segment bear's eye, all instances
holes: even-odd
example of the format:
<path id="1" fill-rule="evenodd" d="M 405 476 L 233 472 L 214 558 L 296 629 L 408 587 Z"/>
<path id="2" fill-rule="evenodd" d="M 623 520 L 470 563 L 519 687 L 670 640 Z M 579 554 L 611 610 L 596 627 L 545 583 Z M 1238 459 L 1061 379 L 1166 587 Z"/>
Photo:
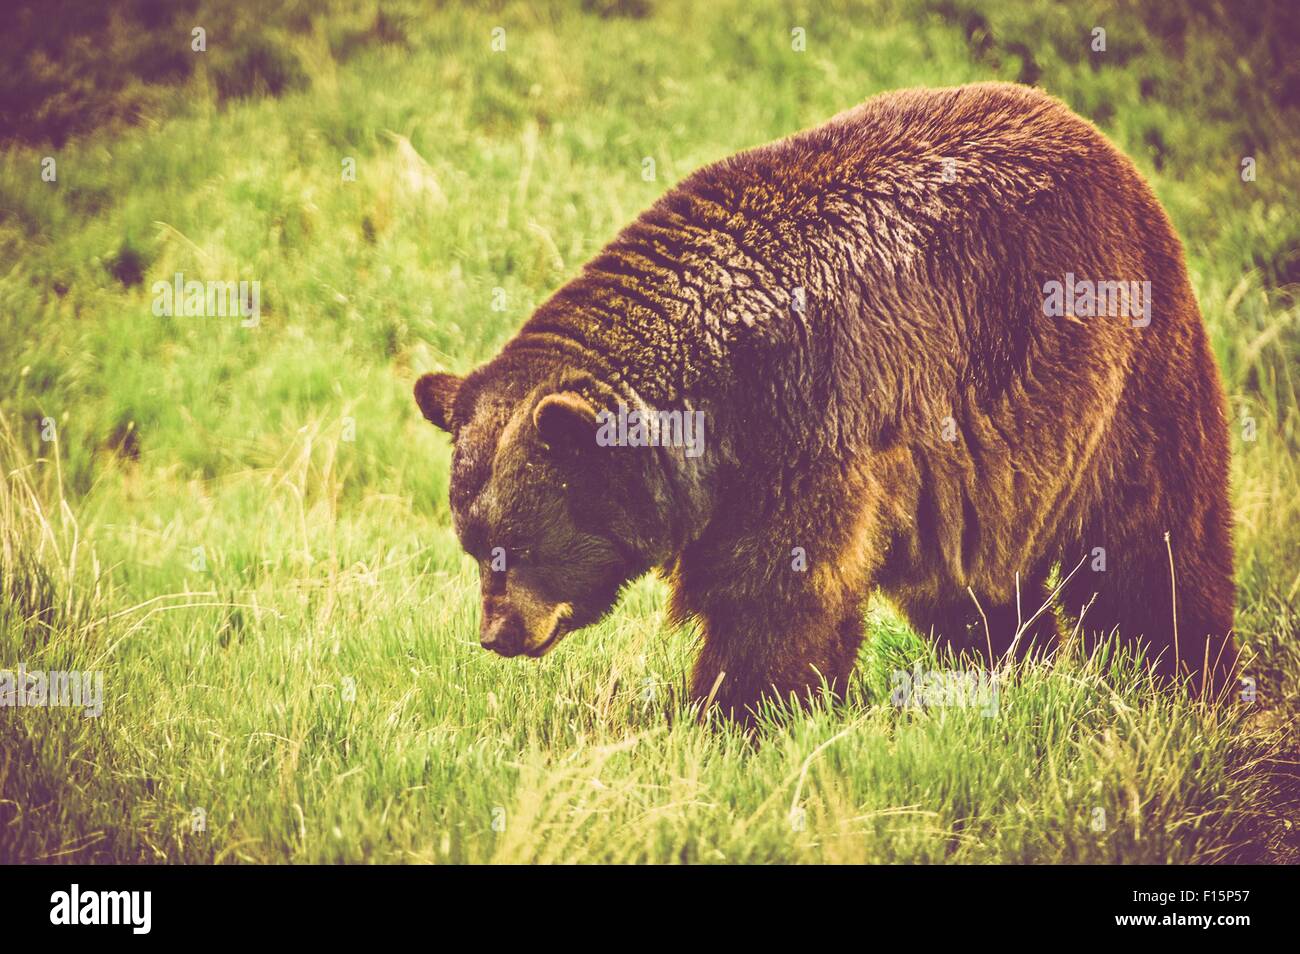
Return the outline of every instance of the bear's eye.
<path id="1" fill-rule="evenodd" d="M 461 528 L 460 537 L 461 544 L 466 553 L 478 560 L 483 560 L 485 555 L 489 553 L 492 548 L 488 543 L 488 536 L 480 524 L 475 522 L 468 524 Z"/>

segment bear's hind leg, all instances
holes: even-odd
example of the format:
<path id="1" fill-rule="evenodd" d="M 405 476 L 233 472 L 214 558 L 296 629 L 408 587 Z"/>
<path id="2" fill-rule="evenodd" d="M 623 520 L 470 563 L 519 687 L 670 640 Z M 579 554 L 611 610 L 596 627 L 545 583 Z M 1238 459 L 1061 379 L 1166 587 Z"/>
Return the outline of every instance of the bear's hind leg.
<path id="1" fill-rule="evenodd" d="M 1083 614 L 1078 626 L 1086 654 L 1117 630 L 1123 642 L 1144 647 L 1146 659 L 1162 678 L 1188 678 L 1191 691 L 1218 696 L 1233 680 L 1238 656 L 1231 636 L 1233 592 L 1230 552 L 1215 552 L 1215 545 L 1188 539 L 1175 528 L 1166 544 L 1163 529 L 1152 528 L 1130 535 L 1095 533 L 1085 541 L 1089 559 L 1063 588 L 1062 602 L 1065 612 L 1076 619 Z M 1104 564 L 1098 563 L 1098 552 L 1104 552 Z"/>
<path id="2" fill-rule="evenodd" d="M 978 604 L 967 592 L 938 607 L 930 605 L 903 605 L 910 622 L 922 637 L 933 638 L 939 651 L 949 650 L 955 655 L 965 654 L 983 660 L 986 665 L 999 663 L 1010 655 L 1016 659 L 1046 655 L 1054 650 L 1058 641 L 1057 621 L 1046 590 L 1047 567 L 1038 567 L 1022 581 L 1019 606 L 1015 599 L 998 603 L 977 594 Z"/>

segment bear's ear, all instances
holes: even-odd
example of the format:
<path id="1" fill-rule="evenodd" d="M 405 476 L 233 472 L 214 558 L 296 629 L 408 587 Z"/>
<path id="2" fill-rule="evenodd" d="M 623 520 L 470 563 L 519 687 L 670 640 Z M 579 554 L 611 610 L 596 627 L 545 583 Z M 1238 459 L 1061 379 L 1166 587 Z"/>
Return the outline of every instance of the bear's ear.
<path id="1" fill-rule="evenodd" d="M 463 379 L 455 375 L 444 373 L 427 373 L 417 380 L 414 389 L 415 400 L 425 417 L 439 428 L 449 433 L 452 431 L 451 414 L 453 404 Z"/>
<path id="2" fill-rule="evenodd" d="M 594 446 L 596 442 L 597 414 L 590 402 L 580 394 L 572 391 L 561 391 L 546 395 L 535 405 L 532 416 L 534 425 L 542 441 L 549 447 L 575 447 Z"/>

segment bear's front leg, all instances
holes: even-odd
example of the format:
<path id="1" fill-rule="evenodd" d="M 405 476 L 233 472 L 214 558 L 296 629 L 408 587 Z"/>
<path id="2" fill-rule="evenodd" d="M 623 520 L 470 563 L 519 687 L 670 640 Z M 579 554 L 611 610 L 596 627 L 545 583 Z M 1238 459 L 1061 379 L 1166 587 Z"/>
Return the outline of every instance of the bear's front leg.
<path id="1" fill-rule="evenodd" d="M 824 683 L 836 696 L 844 694 L 864 633 L 862 609 L 885 542 L 877 510 L 868 503 L 882 496 L 868 467 L 825 462 L 772 482 L 792 488 L 776 506 L 762 506 L 762 498 L 737 493 L 726 496 L 729 505 L 716 513 L 708 531 L 679 557 L 673 576 L 673 613 L 677 619 L 697 618 L 703 629 L 703 644 L 692 678 L 693 700 L 716 706 L 726 715 L 750 723 L 762 699 L 805 704 L 818 695 Z"/>
<path id="2" fill-rule="evenodd" d="M 692 675 L 692 700 L 743 723 L 752 722 L 763 700 L 804 705 L 821 695 L 824 686 L 836 699 L 844 696 L 863 637 L 863 621 L 857 602 L 850 606 L 780 605 L 716 606 L 703 616 L 704 642 Z"/>

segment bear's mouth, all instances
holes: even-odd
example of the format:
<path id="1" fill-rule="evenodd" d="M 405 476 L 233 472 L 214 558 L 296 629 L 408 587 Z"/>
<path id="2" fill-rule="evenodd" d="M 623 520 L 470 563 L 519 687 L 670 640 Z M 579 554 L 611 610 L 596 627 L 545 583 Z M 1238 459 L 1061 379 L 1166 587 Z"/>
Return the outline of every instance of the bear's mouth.
<path id="1" fill-rule="evenodd" d="M 550 652 L 566 634 L 562 621 L 557 621 L 550 634 L 542 643 L 528 647 L 524 651 L 526 655 L 532 658 L 540 658 Z"/>
<path id="2" fill-rule="evenodd" d="M 566 604 L 562 604 L 551 630 L 546 639 L 539 643 L 525 648 L 523 653 L 532 658 L 540 658 L 548 653 L 571 631 L 570 622 L 572 611 Z"/>

